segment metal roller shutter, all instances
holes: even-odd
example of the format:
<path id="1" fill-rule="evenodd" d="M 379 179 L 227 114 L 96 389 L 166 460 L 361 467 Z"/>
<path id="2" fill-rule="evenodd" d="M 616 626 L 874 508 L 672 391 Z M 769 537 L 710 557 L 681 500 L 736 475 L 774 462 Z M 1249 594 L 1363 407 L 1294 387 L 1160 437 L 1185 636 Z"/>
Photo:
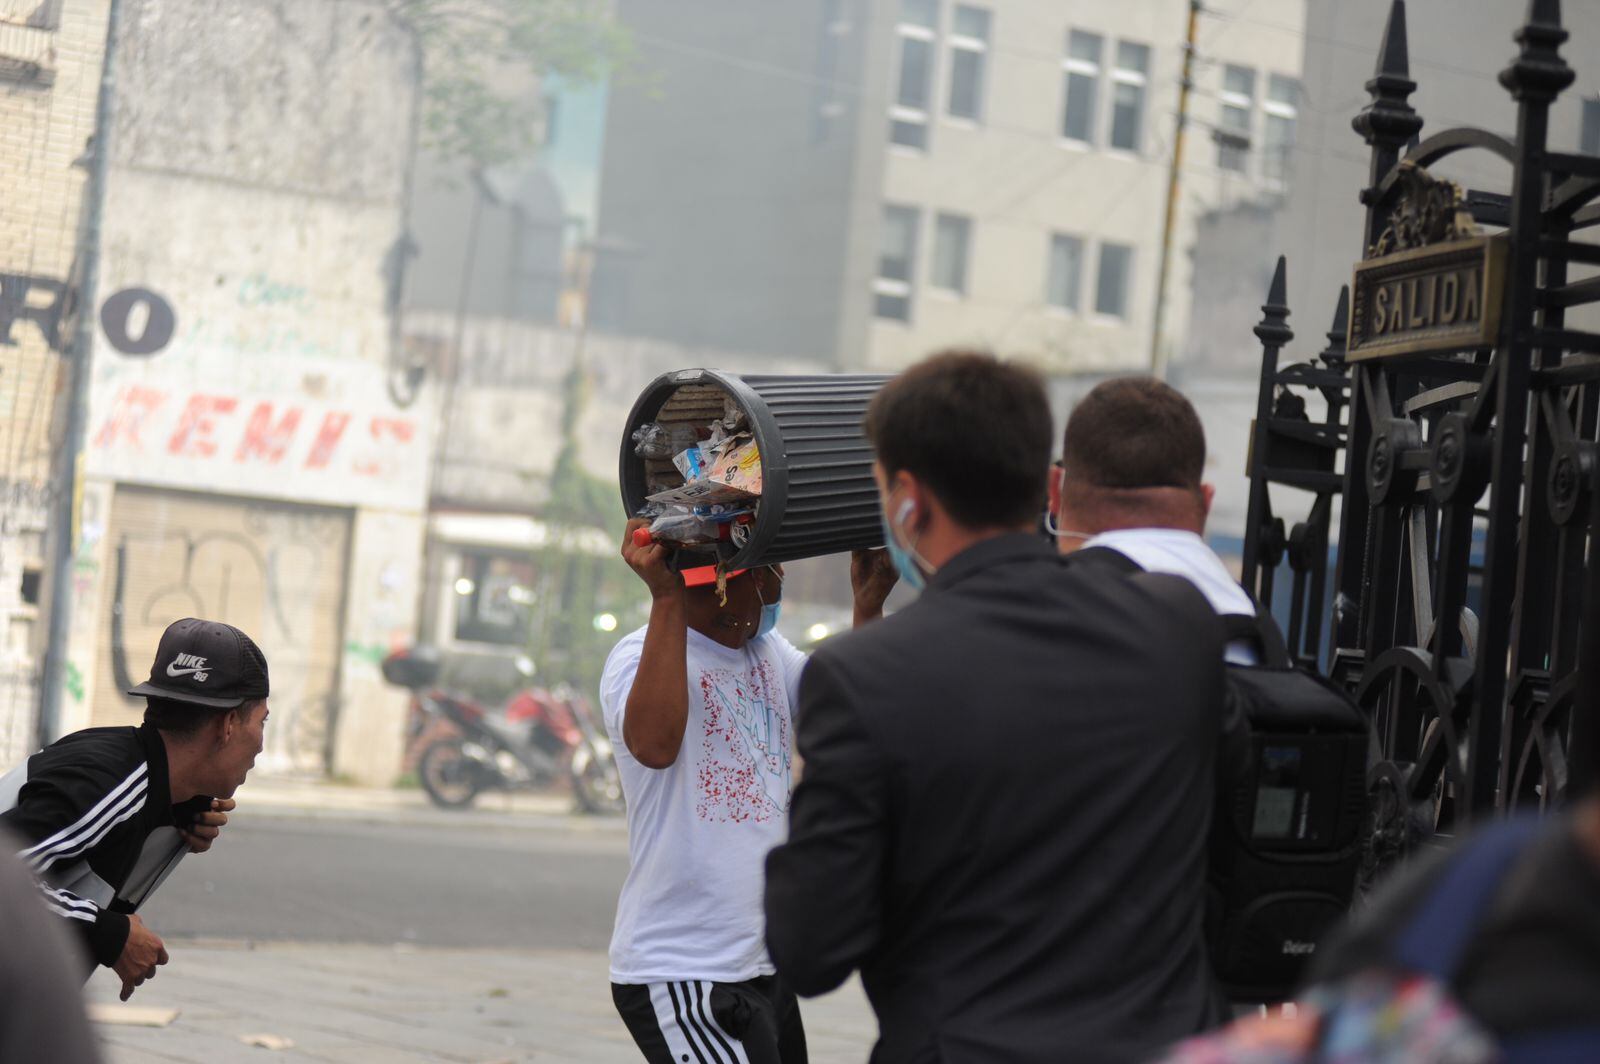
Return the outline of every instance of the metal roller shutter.
<path id="1" fill-rule="evenodd" d="M 108 529 L 107 581 L 91 707 L 93 726 L 137 723 L 144 701 L 122 694 L 127 685 L 145 680 L 161 632 L 170 622 L 190 615 L 220 620 L 243 629 L 259 643 L 268 659 L 272 681 L 271 719 L 259 768 L 271 772 L 321 773 L 326 770 L 329 729 L 336 705 L 351 517 L 347 510 L 299 506 L 119 485 L 115 490 Z"/>

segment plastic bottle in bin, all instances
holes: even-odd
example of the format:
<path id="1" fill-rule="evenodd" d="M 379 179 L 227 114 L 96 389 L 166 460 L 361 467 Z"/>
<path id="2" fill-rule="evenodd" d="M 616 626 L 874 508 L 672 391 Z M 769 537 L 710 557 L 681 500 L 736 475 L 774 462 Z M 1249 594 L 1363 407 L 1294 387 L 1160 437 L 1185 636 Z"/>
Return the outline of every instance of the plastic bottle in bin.
<path id="1" fill-rule="evenodd" d="M 753 512 L 742 512 L 731 516 L 721 515 L 710 516 L 685 511 L 661 514 L 648 527 L 635 530 L 633 540 L 635 546 L 647 546 L 653 542 L 681 546 L 706 545 L 721 542 L 741 542 L 754 518 Z"/>

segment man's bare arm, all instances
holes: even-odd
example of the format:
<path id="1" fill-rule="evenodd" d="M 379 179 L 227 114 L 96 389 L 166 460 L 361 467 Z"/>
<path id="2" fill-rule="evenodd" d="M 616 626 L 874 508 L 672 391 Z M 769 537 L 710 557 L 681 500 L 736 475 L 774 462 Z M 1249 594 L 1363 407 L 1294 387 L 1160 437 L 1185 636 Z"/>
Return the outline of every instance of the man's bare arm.
<path id="1" fill-rule="evenodd" d="M 658 544 L 634 545 L 633 531 L 649 523 L 641 519 L 628 522 L 621 555 L 646 584 L 653 599 L 641 657 L 624 710 L 623 739 L 630 754 L 644 766 L 655 769 L 669 768 L 677 759 L 687 722 L 687 619 L 683 579 L 666 566 L 666 549 Z"/>

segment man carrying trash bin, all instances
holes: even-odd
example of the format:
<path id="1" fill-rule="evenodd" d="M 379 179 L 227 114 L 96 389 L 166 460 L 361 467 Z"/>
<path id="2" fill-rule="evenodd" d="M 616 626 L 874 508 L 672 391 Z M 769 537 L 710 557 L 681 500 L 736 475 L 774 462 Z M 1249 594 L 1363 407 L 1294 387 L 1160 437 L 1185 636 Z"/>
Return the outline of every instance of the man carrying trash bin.
<path id="1" fill-rule="evenodd" d="M 652 593 L 649 623 L 621 640 L 606 661 L 600 692 L 606 727 L 615 746 L 629 818 L 630 871 L 621 893 L 610 955 L 614 1003 L 650 1064 L 681 1064 L 682 1060 L 793 1064 L 807 1060 L 804 1032 L 794 995 L 777 983 L 763 944 L 762 861 L 785 834 L 790 789 L 793 712 L 804 655 L 775 630 L 782 590 L 783 569 L 774 565 L 730 573 L 720 589 L 714 566 L 673 572 L 665 545 L 632 538 L 648 521 L 635 520 L 628 525 L 621 553 Z M 856 624 L 879 617 L 896 577 L 883 552 L 857 552 L 850 562 Z"/>
<path id="2" fill-rule="evenodd" d="M 94 728 L 70 734 L 36 754 L 0 780 L 0 822 L 26 844 L 17 854 L 39 880 L 45 906 L 82 940 L 85 960 L 112 968 L 121 979 L 123 1001 L 169 959 L 162 941 L 134 911 L 185 853 L 209 850 L 235 805 L 232 798 L 262 750 L 269 684 L 265 656 L 245 632 L 220 622 L 189 618 L 170 624 L 160 640 L 149 680 L 128 692 L 148 699 L 143 726 Z"/>

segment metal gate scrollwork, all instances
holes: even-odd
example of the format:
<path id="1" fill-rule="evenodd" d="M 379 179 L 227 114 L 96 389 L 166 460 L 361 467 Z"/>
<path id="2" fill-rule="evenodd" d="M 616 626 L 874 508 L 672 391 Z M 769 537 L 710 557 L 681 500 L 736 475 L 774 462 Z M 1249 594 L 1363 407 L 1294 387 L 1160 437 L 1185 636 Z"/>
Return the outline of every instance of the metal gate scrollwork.
<path id="1" fill-rule="evenodd" d="M 1549 107 L 1575 76 L 1563 58 L 1559 0 L 1532 0 L 1514 39 L 1519 51 L 1498 78 L 1517 103 L 1517 127 L 1512 138 L 1473 128 L 1452 128 L 1419 140 L 1424 120 L 1411 106 L 1404 2 L 1393 1 L 1366 107 L 1352 124 L 1371 149 L 1362 258 L 1340 299 L 1327 347 L 1311 361 L 1278 368 L 1288 343 L 1285 264 L 1281 258 L 1256 333 L 1264 349 L 1250 463 L 1251 495 L 1245 539 L 1244 584 L 1264 602 L 1273 602 L 1275 573 L 1286 558 L 1293 581 L 1287 628 L 1298 661 L 1325 668 L 1369 713 L 1372 730 L 1364 872 L 1369 881 L 1413 849 L 1475 820 L 1523 807 L 1554 808 L 1589 785 L 1597 761 L 1596 697 L 1600 695 L 1600 573 L 1586 561 L 1597 520 L 1596 449 L 1600 444 L 1600 334 L 1569 326 L 1568 312 L 1600 301 L 1600 277 L 1568 278 L 1573 267 L 1600 267 L 1600 244 L 1587 238 L 1600 223 L 1600 157 L 1550 150 Z M 1509 189 L 1461 189 L 1432 168 L 1459 153 L 1488 153 L 1511 164 Z M 1288 531 L 1272 508 L 1271 484 L 1310 494 L 1306 516 Z M 1328 554 L 1334 504 L 1339 508 L 1336 558 Z"/>

